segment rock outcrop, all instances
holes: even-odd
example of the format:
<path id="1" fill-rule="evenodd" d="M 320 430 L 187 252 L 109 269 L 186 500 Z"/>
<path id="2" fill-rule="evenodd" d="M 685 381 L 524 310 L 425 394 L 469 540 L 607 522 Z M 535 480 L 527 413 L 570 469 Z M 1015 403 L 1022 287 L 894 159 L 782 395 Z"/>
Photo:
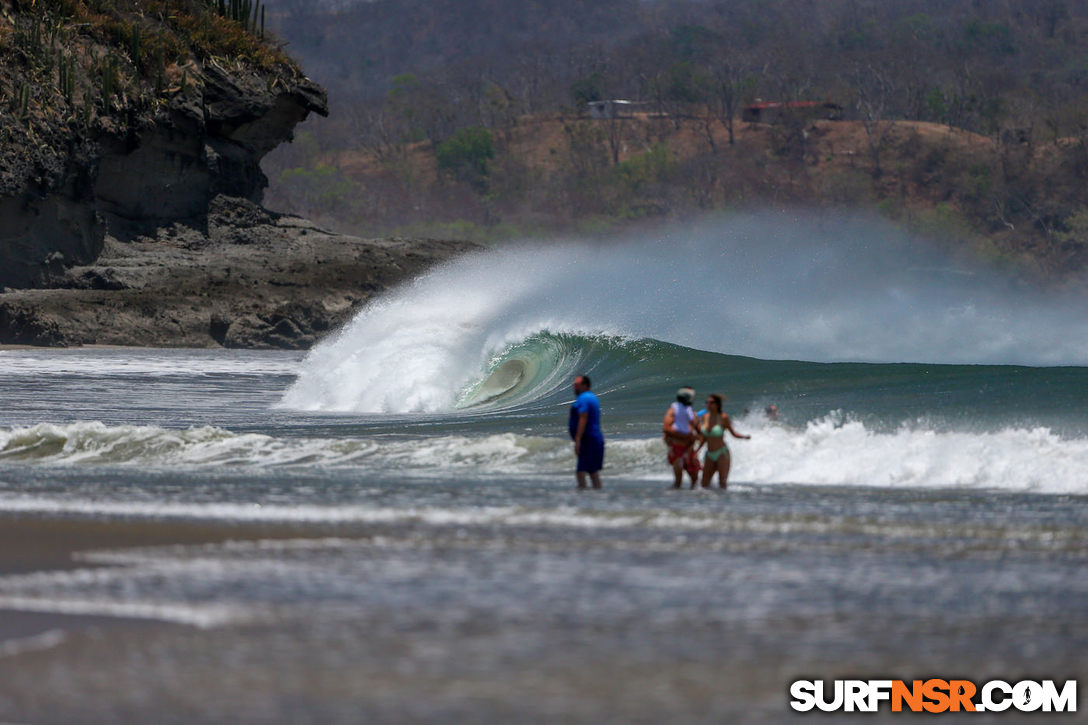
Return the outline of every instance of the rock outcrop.
<path id="1" fill-rule="evenodd" d="M 325 92 L 306 78 L 293 79 L 289 86 L 268 90 L 265 79 L 252 72 L 228 73 L 213 62 L 203 67 L 199 82 L 190 93 L 181 95 L 147 128 L 100 143 L 102 150 L 92 188 L 94 204 L 110 234 L 120 239 L 147 233 L 178 221 L 202 227 L 212 198 L 220 194 L 260 202 L 267 180 L 259 166 L 262 157 L 279 144 L 291 138 L 294 127 L 313 111 L 327 116 Z"/>
<path id="2" fill-rule="evenodd" d="M 206 232 L 178 223 L 159 228 L 154 235 L 122 241 L 107 236 L 102 253 L 94 264 L 71 267 L 54 280 L 53 288 L 10 290 L 0 294 L 0 343 L 57 346 L 100 344 L 117 345 L 305 349 L 349 319 L 371 297 L 433 265 L 475 248 L 467 243 L 393 239 L 366 240 L 330 233 L 299 217 L 276 215 L 245 199 L 218 196 L 211 201 Z"/>
<path id="3" fill-rule="evenodd" d="M 72 3 L 67 0 L 0 0 L 0 98 L 6 102 L 0 121 L 0 344 L 61 345 L 91 344 L 305 348 L 339 324 L 372 295 L 471 245 L 427 241 L 365 240 L 331 234 L 302 219 L 274 214 L 259 206 L 267 181 L 259 166 L 263 155 L 292 137 L 294 127 L 312 113 L 327 115 L 326 91 L 305 77 L 290 59 L 265 40 L 252 14 L 236 20 L 214 3 L 169 4 L 163 1 Z"/>
<path id="4" fill-rule="evenodd" d="M 36 171 L 0 190 L 0 286 L 29 287 L 47 286 L 66 266 L 93 261 L 101 251 L 107 234 L 123 241 L 177 222 L 205 228 L 211 199 L 222 194 L 260 202 L 267 181 L 259 166 L 261 158 L 277 144 L 290 139 L 295 126 L 311 112 L 328 113 L 323 89 L 301 77 L 285 88 L 268 91 L 264 80 L 254 74 L 233 76 L 211 64 L 204 69 L 203 83 L 179 94 L 145 124 L 118 132 L 108 123 L 99 124 L 90 137 L 80 139 L 62 166 L 47 177 Z"/>
<path id="5" fill-rule="evenodd" d="M 289 58 L 264 41 L 250 24 L 219 15 L 210 4 L 195 3 L 186 11 L 149 0 L 141 5 L 102 0 L 89 7 L 59 0 L 0 0 L 0 172 L 0 287 L 45 287 L 68 267 L 92 262 L 103 249 L 107 235 L 123 241 L 178 222 L 205 229 L 211 200 L 222 194 L 259 202 L 267 182 L 259 162 L 274 147 L 292 137 L 294 127 L 312 113 L 328 115 L 325 91 L 307 78 Z"/>

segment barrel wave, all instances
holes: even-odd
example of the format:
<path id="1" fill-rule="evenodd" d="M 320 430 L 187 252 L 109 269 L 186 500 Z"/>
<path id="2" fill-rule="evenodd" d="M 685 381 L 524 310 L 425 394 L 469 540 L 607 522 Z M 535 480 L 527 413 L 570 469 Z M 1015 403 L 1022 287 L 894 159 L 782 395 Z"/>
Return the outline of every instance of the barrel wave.
<path id="1" fill-rule="evenodd" d="M 592 362 L 588 347 L 666 343 L 694 350 L 766 359 L 835 362 L 1079 365 L 1088 364 L 1088 321 L 1079 312 L 1085 300 L 1054 291 L 1045 296 L 1025 291 L 909 237 L 877 220 L 763 215 L 710 223 L 658 237 L 595 245 L 556 243 L 516 246 L 470 256 L 431 272 L 365 308 L 339 335 L 314 349 L 281 404 L 288 409 L 360 413 L 439 412 L 548 397 L 565 376 Z"/>

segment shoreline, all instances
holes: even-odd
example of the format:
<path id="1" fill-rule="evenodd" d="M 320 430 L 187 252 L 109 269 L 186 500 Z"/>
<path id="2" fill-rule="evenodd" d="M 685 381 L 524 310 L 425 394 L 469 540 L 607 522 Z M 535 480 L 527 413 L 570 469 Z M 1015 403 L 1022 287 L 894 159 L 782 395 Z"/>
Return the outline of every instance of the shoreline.
<path id="1" fill-rule="evenodd" d="M 105 519 L 73 516 L 0 512 L 0 581 L 7 577 L 106 567 L 111 565 L 82 562 L 77 557 L 82 552 L 170 546 L 185 546 L 268 539 L 306 538 L 330 534 L 345 535 L 343 527 L 287 523 L 221 522 L 194 520 Z M 53 647 L 62 643 L 67 636 L 91 629 L 146 627 L 175 627 L 192 626 L 160 619 L 118 615 L 68 613 L 6 607 L 0 603 L 0 659 Z"/>

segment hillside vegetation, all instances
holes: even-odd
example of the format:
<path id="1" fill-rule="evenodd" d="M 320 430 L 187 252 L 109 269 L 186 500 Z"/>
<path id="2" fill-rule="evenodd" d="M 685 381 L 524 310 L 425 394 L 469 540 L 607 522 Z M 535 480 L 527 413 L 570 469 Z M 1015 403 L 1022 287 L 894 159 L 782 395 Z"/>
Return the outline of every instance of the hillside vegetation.
<path id="1" fill-rule="evenodd" d="M 489 240 L 561 230 L 586 231 L 750 206 L 807 204 L 873 208 L 959 248 L 968 249 L 1019 272 L 1058 281 L 1077 277 L 1088 263 L 1088 83 L 1088 6 L 1063 0 L 979 2 L 842 0 L 746 2 L 742 0 L 618 0 L 505 3 L 494 0 L 387 0 L 329 5 L 272 0 L 269 20 L 333 99 L 331 119 L 310 121 L 296 143 L 269 156 L 270 203 L 357 233 L 421 232 Z M 772 124 L 742 122 L 742 108 L 756 100 L 832 102 L 843 108 L 843 121 L 817 120 L 803 113 L 787 114 Z M 586 103 L 619 98 L 643 103 L 629 119 L 588 119 Z"/>
<path id="2" fill-rule="evenodd" d="M 0 196 L 11 194 L 32 178 L 43 191 L 60 182 L 77 147 L 93 144 L 104 134 L 116 137 L 146 127 L 169 102 L 184 102 L 187 95 L 198 101 L 204 63 L 220 64 L 229 72 L 253 71 L 266 76 L 270 85 L 276 78 L 293 79 L 301 75 L 296 64 L 262 36 L 260 3 L 232 1 L 223 3 L 200 0 L 0 0 L 0 63 L 7 71 L 0 75 L 0 161 Z"/>

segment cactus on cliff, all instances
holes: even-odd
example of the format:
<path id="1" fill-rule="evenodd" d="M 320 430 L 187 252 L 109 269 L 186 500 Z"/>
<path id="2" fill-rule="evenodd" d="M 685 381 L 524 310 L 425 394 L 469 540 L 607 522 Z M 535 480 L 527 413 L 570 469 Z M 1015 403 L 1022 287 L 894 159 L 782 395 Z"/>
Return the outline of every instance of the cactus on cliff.
<path id="1" fill-rule="evenodd" d="M 209 7 L 221 16 L 237 22 L 248 32 L 263 38 L 264 34 L 264 5 L 258 0 L 206 0 Z"/>

